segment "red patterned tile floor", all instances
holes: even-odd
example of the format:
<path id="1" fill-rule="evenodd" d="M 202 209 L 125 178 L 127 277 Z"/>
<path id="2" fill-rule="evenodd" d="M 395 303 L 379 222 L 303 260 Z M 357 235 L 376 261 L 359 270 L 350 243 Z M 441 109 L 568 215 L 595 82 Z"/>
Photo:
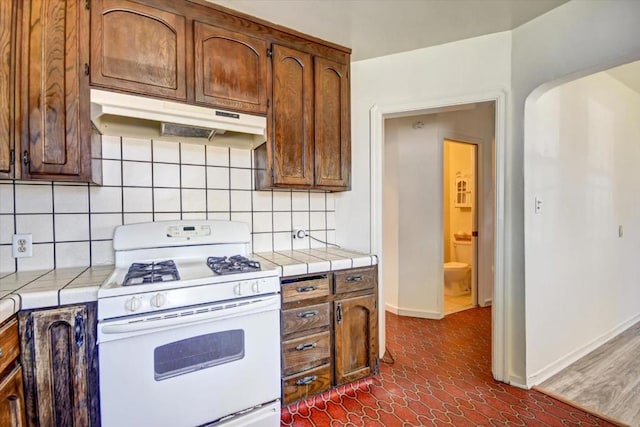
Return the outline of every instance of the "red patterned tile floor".
<path id="1" fill-rule="evenodd" d="M 339 388 L 291 405 L 282 410 L 281 426 L 337 426 L 524 426 L 609 426 L 614 425 L 533 390 L 523 390 L 493 380 L 490 372 L 491 356 L 491 308 L 478 308 L 450 315 L 441 320 L 430 320 L 398 316 L 388 313 L 386 319 L 387 348 L 396 361 L 392 364 L 380 363 L 380 375 L 360 381 L 358 384 Z"/>

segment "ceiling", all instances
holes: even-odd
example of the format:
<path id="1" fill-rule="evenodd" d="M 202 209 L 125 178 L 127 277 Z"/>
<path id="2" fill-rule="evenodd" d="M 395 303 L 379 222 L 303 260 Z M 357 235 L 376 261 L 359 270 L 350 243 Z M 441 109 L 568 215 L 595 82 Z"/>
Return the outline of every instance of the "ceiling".
<path id="1" fill-rule="evenodd" d="M 352 48 L 352 61 L 360 60 L 402 52 L 512 29 L 566 2 L 568 0 L 208 0 L 213 2 L 317 37 L 332 42 Z"/>

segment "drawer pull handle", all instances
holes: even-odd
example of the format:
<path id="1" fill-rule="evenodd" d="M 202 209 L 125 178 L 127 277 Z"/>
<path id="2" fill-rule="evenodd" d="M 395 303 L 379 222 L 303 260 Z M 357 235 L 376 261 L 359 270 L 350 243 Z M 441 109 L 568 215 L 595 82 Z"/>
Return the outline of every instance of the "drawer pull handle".
<path id="1" fill-rule="evenodd" d="M 308 311 L 299 313 L 297 316 L 300 318 L 308 318 L 316 316 L 320 313 L 319 312 L 318 310 L 314 310 L 312 311 Z"/>
<path id="2" fill-rule="evenodd" d="M 302 286 L 304 287 L 299 287 L 297 288 L 297 292 L 302 293 L 315 291 L 318 288 L 315 286 Z"/>
<path id="3" fill-rule="evenodd" d="M 317 380 L 317 376 L 315 375 L 311 376 L 308 376 L 300 379 L 296 381 L 296 385 L 300 386 L 303 385 L 307 385 L 312 383 Z"/>
<path id="4" fill-rule="evenodd" d="M 348 276 L 346 279 L 346 281 L 351 282 L 359 282 L 363 280 L 363 276 L 361 275 L 356 275 L 354 276 Z"/>
<path id="5" fill-rule="evenodd" d="M 301 351 L 311 349 L 316 347 L 317 345 L 317 343 L 315 342 L 313 343 L 309 343 L 301 344 L 295 347 L 297 351 Z"/>
<path id="6" fill-rule="evenodd" d="M 4 354 L 2 348 L 0 348 L 0 358 L 4 356 Z"/>

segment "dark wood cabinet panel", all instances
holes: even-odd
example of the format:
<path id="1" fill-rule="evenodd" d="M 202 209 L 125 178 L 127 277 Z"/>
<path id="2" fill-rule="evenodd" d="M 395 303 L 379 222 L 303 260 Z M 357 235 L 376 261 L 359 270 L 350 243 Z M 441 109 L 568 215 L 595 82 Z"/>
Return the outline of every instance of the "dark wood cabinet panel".
<path id="1" fill-rule="evenodd" d="M 267 54 L 268 44 L 266 40 L 198 22 L 194 22 L 194 61 L 195 83 L 195 102 L 213 106 L 251 113 L 267 114 L 267 83 L 268 61 Z"/>
<path id="2" fill-rule="evenodd" d="M 314 146 L 313 101 L 313 70 L 312 55 L 282 46 L 274 45 L 272 54 L 273 80 L 273 107 L 272 132 L 273 166 L 274 170 L 273 184 L 277 186 L 287 185 L 300 186 L 312 186 L 314 181 Z"/>
<path id="3" fill-rule="evenodd" d="M 91 84 L 104 87 L 179 100 L 187 100 L 187 83 L 186 79 L 187 61 L 187 26 L 185 17 L 172 12 L 126 0 L 94 0 L 92 7 L 91 27 L 92 48 L 91 59 L 92 63 Z"/>
<path id="4" fill-rule="evenodd" d="M 283 375 L 290 375 L 330 362 L 331 358 L 331 346 L 330 331 L 329 330 L 315 334 L 310 334 L 303 337 L 289 340 L 282 343 L 282 352 L 283 356 L 282 365 L 282 369 Z"/>
<path id="5" fill-rule="evenodd" d="M 21 427 L 26 426 L 26 422 L 24 410 L 23 384 L 22 375 L 22 368 L 18 364 L 4 379 L 0 379 L 0 426 L 7 427 Z"/>
<path id="6" fill-rule="evenodd" d="M 86 426 L 99 425 L 99 419 L 97 383 L 97 368 L 95 303 L 86 305 L 68 306 L 44 310 L 21 312 L 20 317 L 21 336 L 23 352 L 23 364 L 25 372 L 25 398 L 29 425 L 62 426 Z"/>
<path id="7" fill-rule="evenodd" d="M 377 279 L 377 269 L 370 267 L 365 267 L 363 268 L 359 268 L 334 272 L 335 292 L 336 294 L 340 294 L 348 292 L 352 292 L 371 289 L 372 290 L 376 287 Z"/>
<path id="8" fill-rule="evenodd" d="M 322 58 L 316 57 L 314 62 L 315 102 L 315 186 L 320 187 L 326 187 L 338 189 L 348 189 L 350 185 L 351 149 L 350 138 L 350 114 L 348 65 L 342 64 Z"/>
<path id="9" fill-rule="evenodd" d="M 287 377 L 283 378 L 283 388 L 282 386 L 283 402 L 285 404 L 314 395 L 330 388 L 332 381 L 332 374 L 331 365 L 327 364 L 322 366 Z"/>
<path id="10" fill-rule="evenodd" d="M 25 49 L 23 53 L 22 93 L 23 117 L 21 149 L 23 158 L 22 177 L 27 178 L 84 181 L 91 181 L 91 126 L 89 118 L 89 79 L 88 75 L 89 53 L 89 27 L 90 15 L 83 3 L 75 0 L 61 0 L 53 2 L 41 0 L 33 0 L 23 3 L 23 38 Z"/>
<path id="11" fill-rule="evenodd" d="M 298 308 L 287 309 L 282 311 L 282 330 L 288 334 L 294 334 L 307 331 L 312 329 L 330 327 L 331 315 L 330 302 L 314 305 L 308 305 Z"/>
<path id="12" fill-rule="evenodd" d="M 16 36 L 18 20 L 18 0 L 2 0 L 0 4 L 0 177 L 11 178 L 15 172 L 12 160 L 12 153 L 15 148 L 16 137 L 15 118 L 15 87 L 16 59 L 17 41 Z"/>
<path id="13" fill-rule="evenodd" d="M 20 352 L 19 345 L 18 325 L 15 319 L 3 325 L 0 329 L 0 374 L 16 359 Z"/>
<path id="14" fill-rule="evenodd" d="M 334 301 L 335 329 L 335 380 L 337 385 L 348 383 L 375 373 L 375 367 L 377 352 L 377 319 L 376 294 L 367 295 Z"/>

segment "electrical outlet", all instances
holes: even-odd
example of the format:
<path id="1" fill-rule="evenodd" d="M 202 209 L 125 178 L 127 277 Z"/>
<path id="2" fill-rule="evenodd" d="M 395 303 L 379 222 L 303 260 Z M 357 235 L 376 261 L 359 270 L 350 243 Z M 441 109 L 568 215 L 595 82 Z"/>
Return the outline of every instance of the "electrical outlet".
<path id="1" fill-rule="evenodd" d="M 306 236 L 307 238 L 307 233 L 305 229 L 302 227 L 298 226 L 294 226 L 293 229 L 292 237 L 295 239 L 304 239 Z"/>
<path id="2" fill-rule="evenodd" d="M 32 233 L 27 234 L 14 234 L 12 237 L 12 253 L 14 258 L 32 257 Z"/>

